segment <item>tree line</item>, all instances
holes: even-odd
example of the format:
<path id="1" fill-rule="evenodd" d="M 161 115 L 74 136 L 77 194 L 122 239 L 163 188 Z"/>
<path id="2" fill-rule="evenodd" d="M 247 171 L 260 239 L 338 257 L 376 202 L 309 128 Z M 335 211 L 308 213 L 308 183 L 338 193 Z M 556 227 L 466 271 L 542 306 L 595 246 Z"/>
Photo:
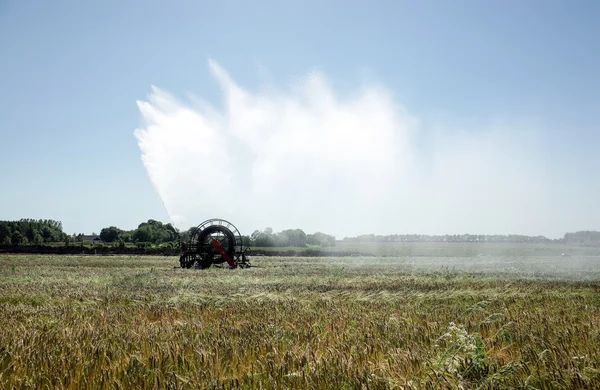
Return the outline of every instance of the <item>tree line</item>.
<path id="1" fill-rule="evenodd" d="M 600 244 L 600 232 L 596 231 L 580 231 L 573 233 L 565 233 L 563 240 L 565 243 L 576 244 L 581 244 L 596 245 Z"/>
<path id="2" fill-rule="evenodd" d="M 343 242 L 357 242 L 361 243 L 376 242 L 378 243 L 383 242 L 474 242 L 513 243 L 542 243 L 561 242 L 560 238 L 556 240 L 541 236 L 511 235 L 476 235 L 472 234 L 438 235 L 401 234 L 383 235 L 366 234 L 353 237 L 344 237 Z"/>
<path id="3" fill-rule="evenodd" d="M 542 236 L 510 235 L 475 235 L 471 234 L 453 235 L 429 235 L 407 234 L 377 235 L 369 234 L 343 238 L 343 242 L 373 243 L 394 242 L 476 242 L 515 243 L 559 243 L 589 245 L 600 245 L 600 231 L 578 231 L 573 233 L 566 233 L 562 239 L 552 239 Z M 28 244 L 41 245 L 47 243 L 64 242 L 69 245 L 74 241 L 82 242 L 85 236 L 81 234 L 68 235 L 63 231 L 62 222 L 49 219 L 21 219 L 17 221 L 0 221 L 0 245 L 24 245 Z M 159 245 L 164 244 L 174 246 L 180 241 L 188 241 L 195 228 L 180 231 L 169 223 L 165 224 L 156 220 L 151 219 L 138 225 L 137 229 L 127 230 L 112 226 L 101 229 L 99 237 L 103 242 L 124 245 L 128 243 L 135 243 L 139 245 Z M 263 230 L 256 230 L 249 236 L 242 236 L 243 244 L 248 246 L 263 247 L 276 247 L 335 246 L 337 240 L 334 236 L 320 232 L 307 234 L 301 229 L 288 229 L 275 233 L 272 228 L 268 227 Z"/>
<path id="4" fill-rule="evenodd" d="M 114 226 L 107 227 L 102 229 L 99 236 L 103 242 L 111 243 L 115 242 L 120 243 L 141 243 L 162 244 L 176 242 L 179 240 L 179 231 L 169 223 L 165 224 L 156 220 L 151 219 L 146 222 L 142 222 L 136 229 L 130 230 L 124 230 Z"/>
<path id="5" fill-rule="evenodd" d="M 304 247 L 308 245 L 326 247 L 331 246 L 335 246 L 336 240 L 334 236 L 319 232 L 312 234 L 306 234 L 302 229 L 288 229 L 274 234 L 272 228 L 268 227 L 261 231 L 256 229 L 248 239 L 249 243 L 254 246 L 261 247 Z"/>
<path id="6" fill-rule="evenodd" d="M 355 237 L 345 237 L 342 242 L 372 243 L 395 242 L 464 242 L 497 243 L 551 243 L 584 244 L 595 245 L 600 243 L 600 231 L 579 231 L 572 233 L 566 233 L 562 239 L 551 239 L 541 235 L 536 236 L 518 235 L 476 235 L 472 234 L 436 235 L 404 234 L 379 235 L 371 234 L 360 235 Z M 268 227 L 263 230 L 256 230 L 249 236 L 242 236 L 244 245 L 260 247 L 294 247 L 317 246 L 326 247 L 335 246 L 336 242 L 335 236 L 319 232 L 307 234 L 301 229 L 288 229 L 275 233 L 272 228 Z M 139 225 L 137 229 L 129 231 L 125 231 L 112 226 L 101 230 L 100 237 L 104 242 L 114 242 L 120 240 L 127 242 L 148 242 L 154 244 L 158 244 L 178 241 L 180 239 L 187 242 L 195 227 L 182 232 L 173 227 L 170 223 L 166 224 L 154 220 L 150 220 Z"/>
<path id="7" fill-rule="evenodd" d="M 139 225 L 137 229 L 126 231 L 114 226 L 103 228 L 100 232 L 100 238 L 103 242 L 110 243 L 116 242 L 121 244 L 128 243 L 175 244 L 180 240 L 184 242 L 188 242 L 197 227 L 192 227 L 184 231 L 180 231 L 174 227 L 170 223 L 164 224 L 159 221 L 153 220 L 149 220 Z M 242 236 L 243 245 L 261 247 L 304 247 L 308 245 L 319 246 L 335 246 L 336 240 L 334 236 L 319 232 L 312 234 L 306 234 L 302 229 L 289 229 L 274 233 L 272 228 L 267 227 L 262 231 L 256 230 L 249 236 Z"/>
<path id="8" fill-rule="evenodd" d="M 600 232 L 596 231 L 579 231 L 572 233 L 566 233 L 563 238 L 555 239 L 551 239 L 540 235 L 536 236 L 518 235 L 476 235 L 472 234 L 450 235 L 430 235 L 408 234 L 377 235 L 371 234 L 360 235 L 355 237 L 345 237 L 342 241 L 347 242 L 371 243 L 375 242 L 379 243 L 384 242 L 455 242 L 506 243 L 558 243 L 571 244 L 594 245 L 600 245 Z"/>
<path id="9" fill-rule="evenodd" d="M 65 241 L 69 235 L 63 232 L 62 223 L 59 221 L 44 219 L 34 220 L 36 219 L 21 219 L 17 221 L 0 221 L 0 244 L 7 245 L 19 245 L 32 244 L 41 245 L 45 243 Z"/>

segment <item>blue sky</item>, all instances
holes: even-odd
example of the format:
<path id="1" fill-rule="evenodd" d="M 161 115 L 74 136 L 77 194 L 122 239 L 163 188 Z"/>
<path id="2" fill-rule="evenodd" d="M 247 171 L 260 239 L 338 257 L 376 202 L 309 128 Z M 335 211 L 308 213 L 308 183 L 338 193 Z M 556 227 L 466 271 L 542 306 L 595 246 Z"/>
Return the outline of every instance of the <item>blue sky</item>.
<path id="1" fill-rule="evenodd" d="M 97 231 L 112 224 L 129 230 L 150 217 L 168 222 L 168 217 L 140 159 L 140 149 L 132 132 L 142 123 L 136 101 L 146 99 L 152 84 L 184 99 L 190 92 L 218 106 L 222 100 L 219 87 L 208 71 L 207 59 L 216 60 L 243 88 L 258 89 L 265 80 L 283 86 L 314 69 L 324 72 L 338 93 L 351 93 L 364 81 L 384 85 L 423 125 L 443 131 L 445 126 L 465 128 L 475 132 L 482 125 L 498 123 L 534 127 L 540 134 L 536 145 L 543 156 L 552 186 L 564 195 L 563 225 L 548 229 L 545 222 L 527 229 L 527 233 L 551 234 L 578 229 L 600 229 L 599 179 L 600 114 L 600 3 L 596 1 L 454 1 L 361 1 L 254 1 L 203 2 L 199 1 L 23 1 L 0 1 L 0 162 L 4 171 L 0 194 L 0 219 L 47 218 L 61 220 L 67 233 Z M 269 226 L 269 220 L 260 220 L 254 228 Z M 464 228 L 478 234 L 477 225 Z M 427 150 L 427 136 L 420 139 Z M 429 233 L 425 227 L 414 233 Z"/>

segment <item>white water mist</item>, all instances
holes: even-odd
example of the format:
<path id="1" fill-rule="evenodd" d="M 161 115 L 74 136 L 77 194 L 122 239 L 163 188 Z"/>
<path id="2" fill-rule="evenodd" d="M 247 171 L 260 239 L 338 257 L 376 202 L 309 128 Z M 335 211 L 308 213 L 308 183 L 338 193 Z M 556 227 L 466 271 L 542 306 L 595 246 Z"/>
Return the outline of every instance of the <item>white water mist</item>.
<path id="1" fill-rule="evenodd" d="M 147 101 L 137 101 L 145 125 L 135 131 L 147 172 L 175 225 L 183 230 L 212 217 L 229 219 L 245 234 L 269 226 L 276 231 L 288 228 L 301 228 L 308 232 L 323 231 L 341 237 L 365 233 L 405 233 L 448 234 L 470 232 L 480 234 L 504 233 L 553 234 L 542 228 L 547 204 L 543 201 L 547 185 L 543 162 L 536 150 L 536 140 L 505 128 L 489 130 L 446 131 L 424 138 L 419 119 L 409 114 L 384 87 L 371 85 L 363 86 L 350 96 L 339 96 L 321 73 L 310 73 L 288 90 L 254 92 L 243 89 L 215 62 L 209 60 L 209 68 L 223 91 L 224 105 L 220 107 L 204 103 L 194 106 L 182 103 L 163 90 L 153 87 Z"/>

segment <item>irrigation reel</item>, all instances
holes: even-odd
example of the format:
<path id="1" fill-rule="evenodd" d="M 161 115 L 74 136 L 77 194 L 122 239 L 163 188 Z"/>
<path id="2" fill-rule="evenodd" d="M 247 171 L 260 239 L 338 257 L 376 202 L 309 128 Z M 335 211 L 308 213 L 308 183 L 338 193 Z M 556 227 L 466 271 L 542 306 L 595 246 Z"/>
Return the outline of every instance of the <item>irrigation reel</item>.
<path id="1" fill-rule="evenodd" d="M 207 220 L 202 223 L 192 230 L 188 244 L 180 241 L 180 264 L 181 268 L 193 268 L 205 269 L 214 265 L 218 266 L 226 263 L 229 268 L 247 268 L 251 267 L 246 255 L 249 251 L 249 247 L 244 247 L 242 237 L 237 228 L 231 223 L 225 220 L 216 218 Z"/>

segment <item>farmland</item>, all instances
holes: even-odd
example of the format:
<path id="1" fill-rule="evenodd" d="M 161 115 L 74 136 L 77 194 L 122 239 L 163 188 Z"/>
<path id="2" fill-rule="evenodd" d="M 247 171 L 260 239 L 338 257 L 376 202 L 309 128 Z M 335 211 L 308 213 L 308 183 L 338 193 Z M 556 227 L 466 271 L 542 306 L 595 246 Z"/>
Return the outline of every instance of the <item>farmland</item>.
<path id="1" fill-rule="evenodd" d="M 251 260 L 259 267 L 246 270 L 209 269 L 205 271 L 174 269 L 178 258 L 167 256 L 92 256 L 0 255 L 0 388 L 9 388 L 362 388 L 512 388 L 547 389 L 600 388 L 600 257 L 593 249 L 528 246 L 523 247 L 456 245 L 452 247 L 412 244 L 382 257 L 256 257 Z"/>

